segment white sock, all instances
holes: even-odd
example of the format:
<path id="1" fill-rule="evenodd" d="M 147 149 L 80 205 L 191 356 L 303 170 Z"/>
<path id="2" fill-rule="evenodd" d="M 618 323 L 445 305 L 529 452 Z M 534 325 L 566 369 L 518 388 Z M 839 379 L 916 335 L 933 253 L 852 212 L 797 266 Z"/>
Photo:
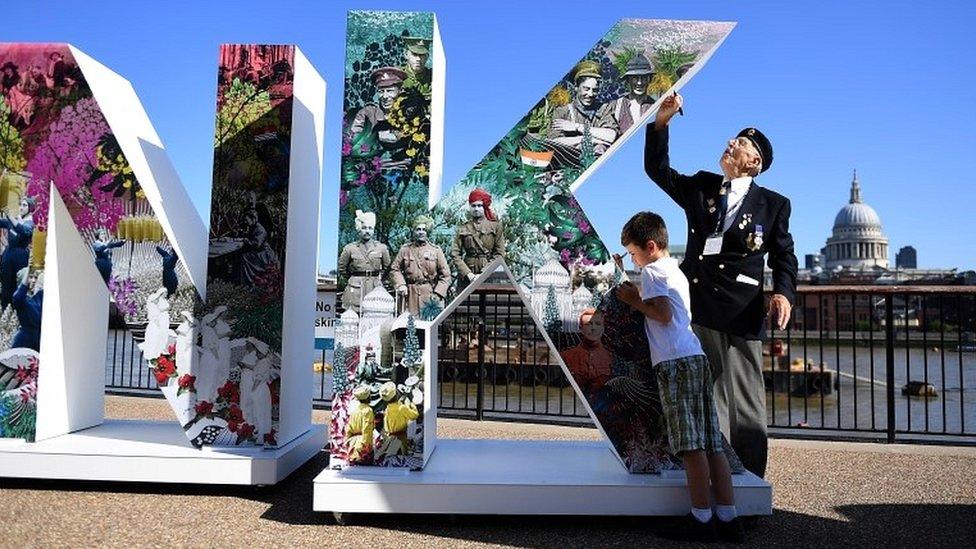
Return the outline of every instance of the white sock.
<path id="1" fill-rule="evenodd" d="M 712 517 L 712 513 L 711 509 L 707 508 L 701 509 L 692 507 L 691 512 L 695 519 L 704 524 L 709 522 Z"/>
<path id="2" fill-rule="evenodd" d="M 721 522 L 729 522 L 733 520 L 737 517 L 737 513 L 736 509 L 734 505 L 716 505 L 714 509 L 715 514 Z"/>

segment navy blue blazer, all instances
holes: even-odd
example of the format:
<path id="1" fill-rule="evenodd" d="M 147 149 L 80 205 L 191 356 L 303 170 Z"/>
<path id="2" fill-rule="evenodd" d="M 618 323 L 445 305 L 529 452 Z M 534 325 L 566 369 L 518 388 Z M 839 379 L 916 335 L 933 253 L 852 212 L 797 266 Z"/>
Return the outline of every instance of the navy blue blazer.
<path id="1" fill-rule="evenodd" d="M 693 323 L 749 339 L 761 339 L 764 333 L 765 311 L 763 289 L 763 257 L 768 254 L 768 264 L 772 272 L 773 291 L 785 296 L 791 304 L 795 302 L 797 266 L 793 239 L 789 231 L 790 201 L 778 193 L 752 183 L 730 227 L 724 234 L 721 252 L 712 256 L 703 254 L 706 239 L 715 228 L 716 214 L 708 212 L 710 199 L 716 205 L 723 178 L 721 174 L 702 171 L 690 176 L 681 174 L 670 167 L 668 148 L 669 133 L 667 127 L 657 132 L 651 124 L 647 126 L 645 146 L 645 169 L 650 178 L 684 210 L 688 228 L 686 254 L 681 266 L 689 282 Z M 762 242 L 757 248 L 753 245 L 758 226 L 762 226 Z M 740 226 L 747 214 L 751 214 L 741 229 Z"/>

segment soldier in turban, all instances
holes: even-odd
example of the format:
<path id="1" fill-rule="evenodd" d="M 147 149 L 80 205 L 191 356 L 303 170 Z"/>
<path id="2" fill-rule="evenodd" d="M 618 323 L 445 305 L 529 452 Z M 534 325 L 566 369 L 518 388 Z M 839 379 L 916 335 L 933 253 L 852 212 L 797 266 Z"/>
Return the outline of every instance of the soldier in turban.
<path id="1" fill-rule="evenodd" d="M 382 285 L 384 275 L 389 269 L 391 263 L 389 250 L 386 245 L 373 239 L 376 222 L 376 213 L 357 210 L 355 219 L 356 229 L 359 234 L 359 240 L 346 245 L 341 252 L 338 264 L 340 284 L 345 280 L 345 288 L 342 294 L 342 305 L 344 309 L 351 309 L 359 313 L 362 298 L 377 286 Z"/>
<path id="2" fill-rule="evenodd" d="M 496 218 L 491 208 L 491 195 L 481 188 L 475 188 L 468 197 L 470 219 L 458 228 L 454 238 L 451 253 L 453 262 L 458 272 L 458 289 L 459 293 L 486 268 L 493 259 L 503 256 L 506 244 L 502 225 Z"/>

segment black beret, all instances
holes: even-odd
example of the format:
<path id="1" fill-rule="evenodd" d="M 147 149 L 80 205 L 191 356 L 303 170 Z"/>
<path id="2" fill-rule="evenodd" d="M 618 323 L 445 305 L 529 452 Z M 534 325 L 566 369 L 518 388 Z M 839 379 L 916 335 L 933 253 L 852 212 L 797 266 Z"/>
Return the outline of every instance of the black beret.
<path id="1" fill-rule="evenodd" d="M 745 137 L 750 140 L 759 152 L 762 160 L 762 165 L 761 172 L 765 172 L 771 165 L 773 160 L 773 152 L 771 144 L 767 137 L 756 128 L 749 127 L 742 130 L 736 137 Z"/>

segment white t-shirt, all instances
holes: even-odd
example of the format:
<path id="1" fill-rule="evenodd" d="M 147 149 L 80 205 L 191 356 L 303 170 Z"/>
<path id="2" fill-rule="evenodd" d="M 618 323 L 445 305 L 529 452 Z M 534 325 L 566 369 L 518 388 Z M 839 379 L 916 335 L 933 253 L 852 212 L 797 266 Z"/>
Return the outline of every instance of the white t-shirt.
<path id="1" fill-rule="evenodd" d="M 664 257 L 642 268 L 640 294 L 644 301 L 655 297 L 667 296 L 672 307 L 672 321 L 667 324 L 645 317 L 645 329 L 650 349 L 652 364 L 684 357 L 704 354 L 700 343 L 690 326 L 691 319 L 689 285 L 684 273 L 679 269 L 677 260 L 671 257 Z"/>

